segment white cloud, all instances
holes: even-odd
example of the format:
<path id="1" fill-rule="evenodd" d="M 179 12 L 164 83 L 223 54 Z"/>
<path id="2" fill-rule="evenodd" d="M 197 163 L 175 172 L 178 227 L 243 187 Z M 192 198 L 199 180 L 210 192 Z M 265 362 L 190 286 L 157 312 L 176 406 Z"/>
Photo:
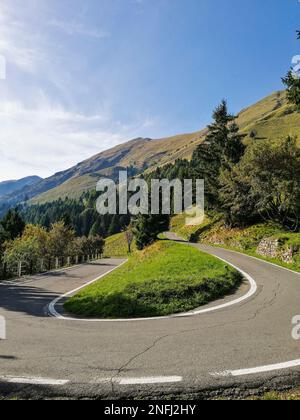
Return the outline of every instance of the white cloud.
<path id="1" fill-rule="evenodd" d="M 52 19 L 48 24 L 48 25 L 59 29 L 69 35 L 77 35 L 89 37 L 98 39 L 105 38 L 109 37 L 111 35 L 109 33 L 101 30 L 87 28 L 81 23 L 74 21 L 69 22 L 55 19 Z"/>

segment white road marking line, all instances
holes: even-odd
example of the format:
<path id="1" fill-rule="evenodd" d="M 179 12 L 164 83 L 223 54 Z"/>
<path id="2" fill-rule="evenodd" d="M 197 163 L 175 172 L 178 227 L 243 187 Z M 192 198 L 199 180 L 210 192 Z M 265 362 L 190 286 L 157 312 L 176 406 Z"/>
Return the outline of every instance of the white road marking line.
<path id="1" fill-rule="evenodd" d="M 158 377 L 154 377 L 134 378 L 124 378 L 117 380 L 116 381 L 121 385 L 134 385 L 153 384 L 174 383 L 182 382 L 183 378 L 179 376 L 170 376 L 162 377 L 164 376 L 160 376 Z"/>
<path id="2" fill-rule="evenodd" d="M 59 297 L 49 304 L 48 311 L 54 317 L 60 320 L 83 322 L 102 322 L 106 323 L 121 322 L 130 322 L 153 321 L 168 319 L 184 318 L 191 317 L 208 313 L 231 307 L 251 298 L 251 297 L 255 295 L 258 289 L 256 282 L 250 275 L 231 263 L 217 256 L 213 255 L 215 257 L 240 272 L 244 278 L 246 278 L 250 284 L 250 290 L 244 296 L 224 304 L 204 309 L 193 311 L 186 313 L 166 316 L 147 318 L 119 319 L 86 319 L 67 317 L 60 315 L 55 308 L 58 302 L 65 298 L 70 296 L 92 284 L 124 265 L 128 260 L 99 277 L 78 288 Z"/>
<path id="3" fill-rule="evenodd" d="M 272 365 L 268 365 L 254 368 L 246 369 L 234 370 L 230 370 L 222 372 L 211 373 L 210 375 L 212 376 L 219 377 L 234 377 L 252 375 L 260 373 L 265 373 L 282 370 L 298 367 L 300 366 L 300 359 L 296 360 Z"/>
<path id="4" fill-rule="evenodd" d="M 102 384 L 113 383 L 118 384 L 123 386 L 128 385 L 141 385 L 145 384 L 145 385 L 169 383 L 177 383 L 182 382 L 183 378 L 180 376 L 160 376 L 154 377 L 156 376 L 152 377 L 142 377 L 136 378 L 138 377 L 128 378 L 99 378 L 91 382 L 93 384 Z"/>
<path id="5" fill-rule="evenodd" d="M 115 382 L 110 378 L 98 378 L 98 379 L 90 381 L 89 383 L 92 384 L 112 384 L 110 383 Z"/>
<path id="6" fill-rule="evenodd" d="M 0 376 L 0 381 L 2 381 L 8 383 L 18 384 L 37 385 L 45 385 L 62 386 L 67 384 L 71 381 L 67 380 L 58 380 L 42 378 L 34 377 L 18 377 L 4 376 Z"/>

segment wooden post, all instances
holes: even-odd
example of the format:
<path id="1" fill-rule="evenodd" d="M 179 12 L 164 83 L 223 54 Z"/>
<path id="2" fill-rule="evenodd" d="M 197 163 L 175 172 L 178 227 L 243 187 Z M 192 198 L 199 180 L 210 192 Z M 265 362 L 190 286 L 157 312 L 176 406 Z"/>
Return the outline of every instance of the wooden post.
<path id="1" fill-rule="evenodd" d="M 59 267 L 59 260 L 60 259 L 56 258 L 56 269 L 60 268 Z"/>
<path id="2" fill-rule="evenodd" d="M 71 264 L 71 259 L 69 256 L 67 259 L 67 264 L 70 268 Z"/>

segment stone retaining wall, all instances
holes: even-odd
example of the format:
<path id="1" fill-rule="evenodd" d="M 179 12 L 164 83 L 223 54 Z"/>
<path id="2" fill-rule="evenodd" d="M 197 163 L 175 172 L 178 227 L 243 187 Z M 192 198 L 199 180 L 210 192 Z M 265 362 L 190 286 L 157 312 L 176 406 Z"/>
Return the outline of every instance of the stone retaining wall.
<path id="1" fill-rule="evenodd" d="M 288 247 L 286 248 L 281 247 L 280 240 L 276 238 L 264 238 L 260 243 L 258 247 L 256 252 L 260 255 L 269 258 L 278 259 L 286 263 L 291 264 L 294 262 L 295 251 L 291 248 Z"/>

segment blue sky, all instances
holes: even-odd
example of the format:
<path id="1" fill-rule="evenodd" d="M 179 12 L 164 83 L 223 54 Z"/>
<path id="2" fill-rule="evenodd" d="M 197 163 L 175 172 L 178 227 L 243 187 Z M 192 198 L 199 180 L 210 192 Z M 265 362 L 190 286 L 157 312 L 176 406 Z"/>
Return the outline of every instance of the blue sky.
<path id="1" fill-rule="evenodd" d="M 300 28 L 300 4 L 297 0 L 67 0 L 0 0 L 0 55 L 6 59 L 6 79 L 0 81 L 0 180 L 15 178 L 33 174 L 48 176 L 112 146 L 138 136 L 158 138 L 169 135 L 198 130 L 208 123 L 213 109 L 224 97 L 228 99 L 231 111 L 236 112 L 274 91 L 282 88 L 281 78 L 290 66 L 292 57 L 300 53 L 300 42 L 296 40 L 295 30 Z"/>

